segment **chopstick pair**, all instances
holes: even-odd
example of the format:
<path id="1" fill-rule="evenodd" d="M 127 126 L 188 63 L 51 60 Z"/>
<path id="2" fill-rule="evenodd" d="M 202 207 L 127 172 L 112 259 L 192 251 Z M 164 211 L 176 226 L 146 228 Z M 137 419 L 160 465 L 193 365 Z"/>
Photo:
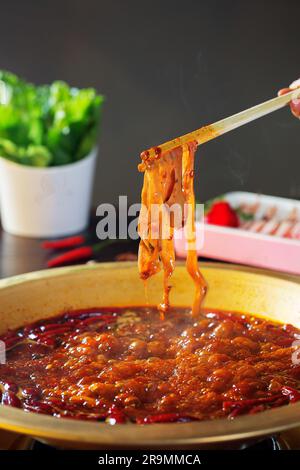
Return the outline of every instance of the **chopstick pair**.
<path id="1" fill-rule="evenodd" d="M 298 88 L 289 92 L 243 111 L 209 125 L 200 128 L 194 131 L 177 138 L 171 140 L 158 146 L 149 149 L 142 152 L 141 157 L 146 156 L 151 159 L 157 158 L 158 156 L 169 152 L 173 149 L 192 142 L 196 142 L 198 146 L 228 132 L 250 122 L 281 108 L 288 104 L 292 100 L 300 98 L 300 88 Z"/>

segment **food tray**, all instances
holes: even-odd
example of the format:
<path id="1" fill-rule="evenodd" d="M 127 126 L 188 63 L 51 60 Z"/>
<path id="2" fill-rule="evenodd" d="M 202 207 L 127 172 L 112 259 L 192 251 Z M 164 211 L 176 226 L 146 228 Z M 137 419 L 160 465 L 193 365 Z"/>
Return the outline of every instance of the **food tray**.
<path id="1" fill-rule="evenodd" d="M 234 228 L 219 226 L 201 222 L 196 222 L 197 248 L 197 252 L 198 256 L 227 261 L 248 265 L 266 268 L 296 274 L 300 274 L 300 238 L 284 238 L 279 235 L 270 235 L 263 233 L 257 233 L 241 228 Z M 234 208 L 238 208 L 241 204 L 252 204 L 259 203 L 259 208 L 254 216 L 254 220 L 259 220 L 266 211 L 272 207 L 276 207 L 276 217 L 279 220 L 284 220 L 293 212 L 297 214 L 300 221 L 300 201 L 289 199 L 246 192 L 230 192 L 221 197 Z M 186 243 L 182 229 L 175 237 L 175 249 L 178 257 L 186 257 Z"/>

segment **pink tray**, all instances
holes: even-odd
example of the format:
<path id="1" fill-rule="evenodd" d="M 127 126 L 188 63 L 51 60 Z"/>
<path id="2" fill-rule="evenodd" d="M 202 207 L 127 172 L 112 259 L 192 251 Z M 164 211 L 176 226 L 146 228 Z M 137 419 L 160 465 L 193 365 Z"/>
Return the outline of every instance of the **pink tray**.
<path id="1" fill-rule="evenodd" d="M 296 274 L 300 274 L 300 240 L 294 240 L 272 235 L 266 235 L 259 233 L 255 233 L 240 229 L 224 227 L 213 225 L 196 223 L 197 242 L 202 238 L 202 247 L 197 247 L 197 253 L 200 256 L 271 269 Z M 252 203 L 259 201 L 261 207 L 270 207 L 270 205 L 277 205 L 279 217 L 283 217 L 294 208 L 298 209 L 298 213 L 300 216 L 300 201 L 275 197 L 239 192 L 225 194 L 224 198 L 234 207 L 239 205 L 239 203 Z M 186 243 L 183 235 L 178 233 L 175 239 L 175 248 L 177 256 L 182 257 L 186 257 Z M 201 238 L 201 230 L 204 231 Z"/>

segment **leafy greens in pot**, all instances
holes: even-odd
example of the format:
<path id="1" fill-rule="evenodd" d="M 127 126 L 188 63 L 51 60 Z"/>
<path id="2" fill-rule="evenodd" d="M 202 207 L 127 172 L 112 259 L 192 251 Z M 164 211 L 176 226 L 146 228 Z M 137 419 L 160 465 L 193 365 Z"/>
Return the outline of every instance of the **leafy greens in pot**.
<path id="1" fill-rule="evenodd" d="M 93 88 L 81 89 L 70 87 L 64 82 L 56 81 L 49 85 L 36 86 L 21 79 L 12 73 L 0 71 L 0 156 L 21 164 L 32 166 L 42 167 L 62 165 L 74 162 L 83 158 L 88 155 L 96 143 L 98 128 L 100 120 L 103 101 L 103 96 L 97 94 Z"/>

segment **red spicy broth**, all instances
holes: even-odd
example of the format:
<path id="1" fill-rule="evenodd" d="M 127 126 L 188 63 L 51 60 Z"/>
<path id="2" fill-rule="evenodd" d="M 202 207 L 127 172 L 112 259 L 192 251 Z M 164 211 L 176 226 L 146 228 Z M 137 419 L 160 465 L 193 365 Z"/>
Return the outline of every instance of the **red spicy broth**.
<path id="1" fill-rule="evenodd" d="M 2 335 L 7 347 L 7 363 L 0 366 L 0 395 L 3 405 L 9 405 L 29 411 L 63 417 L 107 422 L 111 424 L 130 422 L 141 424 L 161 422 L 177 422 L 233 417 L 245 414 L 251 414 L 295 402 L 300 399 L 300 366 L 293 363 L 293 344 L 300 331 L 290 325 L 283 325 L 250 315 L 216 311 L 203 311 L 197 319 L 192 316 L 190 310 L 181 308 L 171 308 L 163 320 L 156 308 L 141 307 L 131 308 L 102 308 L 83 311 L 72 311 L 25 326 Z"/>

